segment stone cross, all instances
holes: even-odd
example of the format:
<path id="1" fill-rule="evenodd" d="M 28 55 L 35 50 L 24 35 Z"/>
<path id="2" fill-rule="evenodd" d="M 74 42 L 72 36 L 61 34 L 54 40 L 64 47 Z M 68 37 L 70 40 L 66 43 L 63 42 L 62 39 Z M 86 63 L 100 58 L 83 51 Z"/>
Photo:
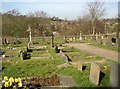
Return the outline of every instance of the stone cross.
<path id="1" fill-rule="evenodd" d="M 31 31 L 32 31 L 30 25 L 29 25 L 27 30 L 29 33 L 29 44 L 32 44 L 32 40 Z"/>
<path id="2" fill-rule="evenodd" d="M 80 33 L 80 40 L 82 40 L 81 30 Z"/>

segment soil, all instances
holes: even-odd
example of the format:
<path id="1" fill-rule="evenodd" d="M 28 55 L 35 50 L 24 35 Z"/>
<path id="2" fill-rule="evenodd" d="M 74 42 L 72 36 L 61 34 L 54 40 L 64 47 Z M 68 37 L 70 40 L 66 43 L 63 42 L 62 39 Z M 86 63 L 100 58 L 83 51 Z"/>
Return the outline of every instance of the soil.
<path id="1" fill-rule="evenodd" d="M 38 77 L 28 78 L 22 79 L 23 85 L 25 85 L 30 88 L 31 87 L 38 88 L 48 86 L 56 86 L 60 85 L 60 81 L 58 76 L 56 75 L 54 75 L 50 77 Z"/>

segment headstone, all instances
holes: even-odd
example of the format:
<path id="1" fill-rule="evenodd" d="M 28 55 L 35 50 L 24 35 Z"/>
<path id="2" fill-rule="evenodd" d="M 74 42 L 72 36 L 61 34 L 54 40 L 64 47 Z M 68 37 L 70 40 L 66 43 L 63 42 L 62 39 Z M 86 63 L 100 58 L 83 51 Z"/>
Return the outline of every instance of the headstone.
<path id="1" fill-rule="evenodd" d="M 98 33 L 96 33 L 96 41 L 98 38 Z"/>
<path id="2" fill-rule="evenodd" d="M 73 37 L 74 43 L 76 39 L 74 38 L 76 37 Z"/>
<path id="3" fill-rule="evenodd" d="M 80 32 L 80 38 L 78 39 L 82 40 L 81 30 Z"/>
<path id="4" fill-rule="evenodd" d="M 59 53 L 59 50 L 57 44 L 55 47 L 55 53 Z"/>
<path id="5" fill-rule="evenodd" d="M 94 62 L 91 63 L 90 76 L 89 78 L 93 84 L 98 85 L 99 85 L 100 73 L 100 68 L 98 64 Z"/>
<path id="6" fill-rule="evenodd" d="M 23 60 L 23 54 L 21 50 L 20 55 L 21 60 Z"/>
<path id="7" fill-rule="evenodd" d="M 30 25 L 29 25 L 27 30 L 29 33 L 29 44 L 33 44 L 32 41 L 32 35 L 30 34 L 32 34 L 31 30 L 32 32 Z"/>
<path id="8" fill-rule="evenodd" d="M 102 39 L 101 38 L 96 40 L 98 44 L 102 44 Z"/>
<path id="9" fill-rule="evenodd" d="M 69 61 L 67 56 L 60 50 L 60 54 L 63 59 L 67 62 Z"/>
<path id="10" fill-rule="evenodd" d="M 106 46 L 106 39 L 103 39 L 102 42 L 102 44 Z"/>
<path id="11" fill-rule="evenodd" d="M 120 64 L 116 63 L 112 63 L 111 65 L 110 76 L 110 86 L 113 87 L 119 87 L 120 89 L 120 83 L 119 76 L 118 76 L 120 73 L 119 74 Z"/>
<path id="12" fill-rule="evenodd" d="M 82 62 L 80 61 L 78 61 L 77 66 L 78 70 L 82 72 Z"/>
<path id="13" fill-rule="evenodd" d="M 112 46 L 113 45 L 111 40 L 108 39 L 106 42 L 106 46 Z"/>
<path id="14" fill-rule="evenodd" d="M 101 36 L 102 41 L 104 38 L 104 36 Z"/>

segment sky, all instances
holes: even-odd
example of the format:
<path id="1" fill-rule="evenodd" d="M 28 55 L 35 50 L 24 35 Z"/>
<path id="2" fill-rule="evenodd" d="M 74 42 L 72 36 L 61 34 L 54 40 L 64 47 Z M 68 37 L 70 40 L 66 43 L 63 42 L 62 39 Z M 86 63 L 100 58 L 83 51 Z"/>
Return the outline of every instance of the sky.
<path id="1" fill-rule="evenodd" d="M 55 16 L 63 19 L 67 18 L 68 19 L 76 19 L 81 16 L 84 15 L 85 8 L 84 7 L 86 6 L 86 2 L 89 2 L 90 0 L 89 1 L 87 0 L 79 1 L 81 0 L 58 0 L 60 1 L 56 0 L 30 0 L 32 1 L 25 0 L 27 1 L 19 0 L 2 0 L 2 3 L 1 1 L 0 6 L 3 8 L 0 11 L 5 12 L 10 10 L 15 9 L 19 10 L 22 14 L 25 14 L 29 12 L 40 11 L 48 12 L 46 13 L 50 16 Z M 118 1 L 116 0 L 114 2 L 111 0 L 107 1 L 109 0 L 103 1 L 105 0 L 100 0 L 104 2 L 105 2 L 104 7 L 106 7 L 106 13 L 105 17 L 109 18 L 113 18 L 118 16 Z"/>

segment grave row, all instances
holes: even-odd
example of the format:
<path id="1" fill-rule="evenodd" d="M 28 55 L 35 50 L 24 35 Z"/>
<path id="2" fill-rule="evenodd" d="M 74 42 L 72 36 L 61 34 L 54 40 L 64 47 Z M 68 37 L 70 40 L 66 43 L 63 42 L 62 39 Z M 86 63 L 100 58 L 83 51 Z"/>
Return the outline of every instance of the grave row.
<path id="1" fill-rule="evenodd" d="M 94 62 L 92 62 L 91 65 L 90 69 L 90 73 L 89 78 L 92 83 L 96 85 L 99 85 L 101 81 L 101 80 L 105 75 L 101 70 L 100 65 L 98 63 Z M 110 87 L 120 87 L 120 85 L 119 76 L 118 76 L 120 73 L 119 74 L 120 64 L 116 63 L 112 63 L 111 65 L 110 74 Z M 79 69 L 82 73 L 83 69 L 83 64 L 82 66 L 83 63 L 79 61 L 77 65 L 78 71 Z"/>

